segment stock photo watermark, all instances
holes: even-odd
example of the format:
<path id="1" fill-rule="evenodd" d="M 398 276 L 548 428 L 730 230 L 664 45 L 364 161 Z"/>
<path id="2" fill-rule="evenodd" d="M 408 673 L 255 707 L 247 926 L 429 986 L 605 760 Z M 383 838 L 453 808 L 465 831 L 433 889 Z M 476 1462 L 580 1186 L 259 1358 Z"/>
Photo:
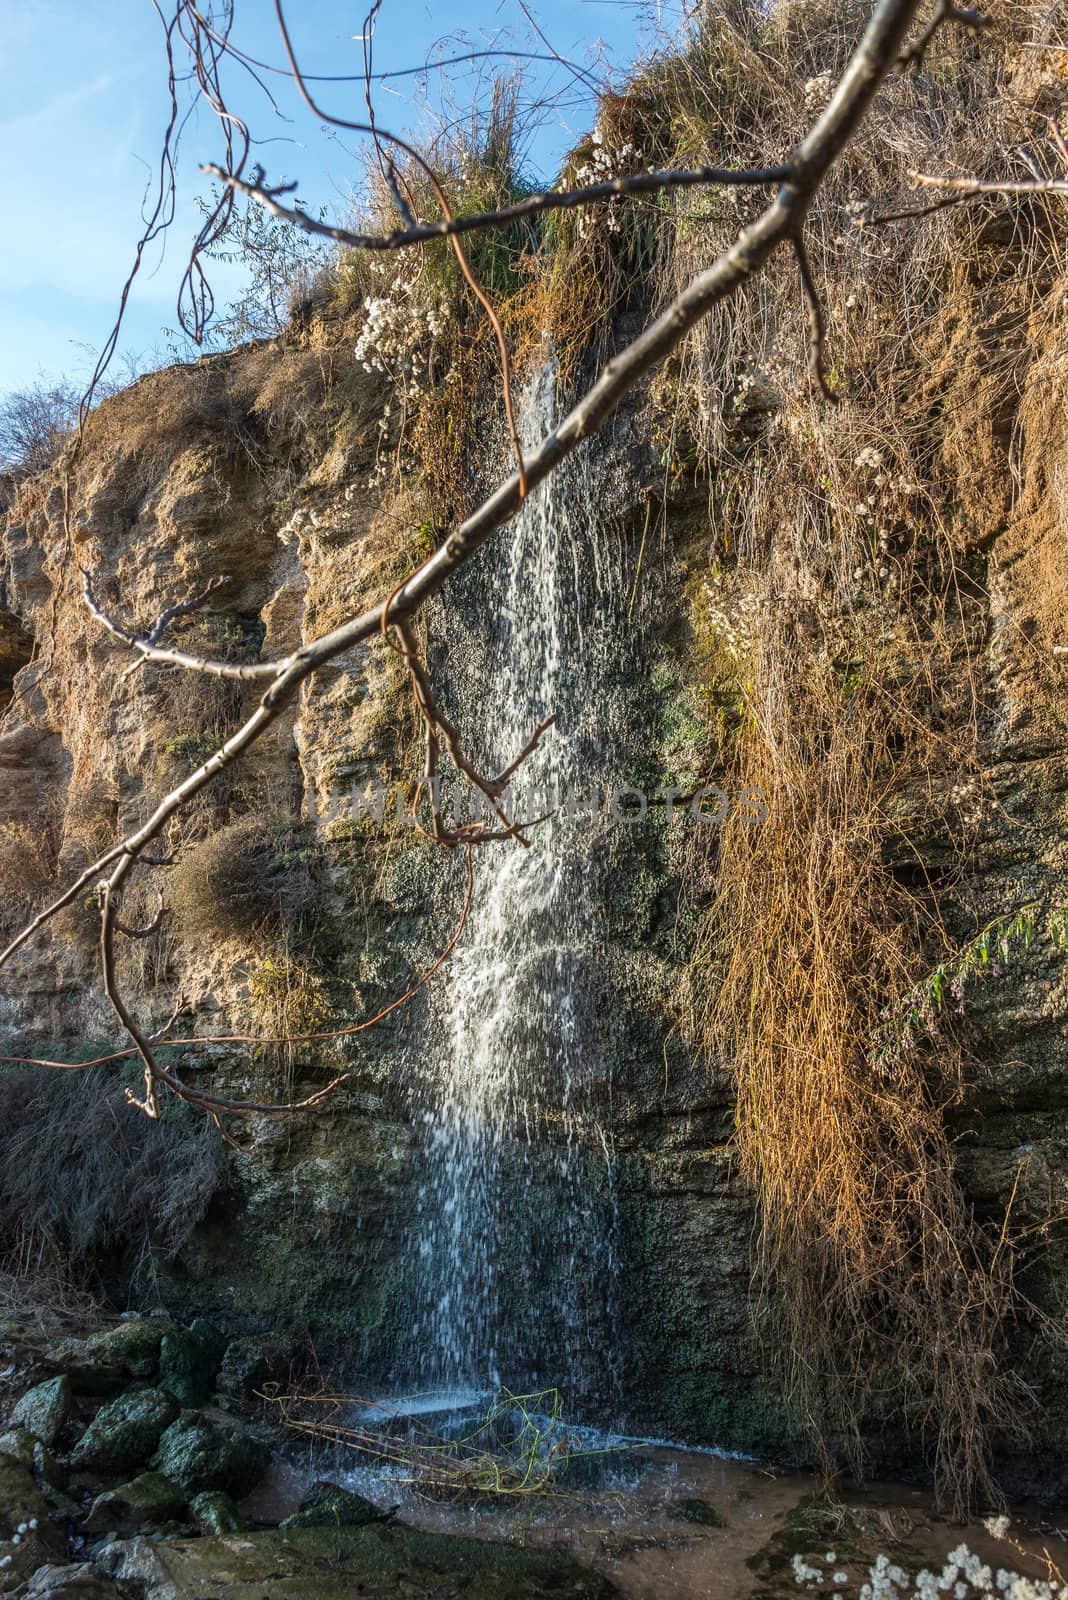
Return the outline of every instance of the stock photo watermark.
<path id="1" fill-rule="evenodd" d="M 732 793 L 714 784 L 691 789 L 669 784 L 650 792 L 636 785 L 544 786 L 513 794 L 510 789 L 499 796 L 495 813 L 484 795 L 472 787 L 445 788 L 437 777 L 421 785 L 421 799 L 453 817 L 456 827 L 503 816 L 520 828 L 546 823 L 568 826 L 638 825 L 649 819 L 663 821 L 668 828 L 680 822 L 704 827 L 722 825 L 730 819 L 757 825 L 767 820 L 769 811 L 765 789 L 751 786 Z M 404 827 L 418 826 L 413 807 L 415 788 L 409 784 L 388 785 L 375 778 L 361 783 L 354 780 L 347 790 L 332 794 L 324 806 L 309 795 L 309 819 L 320 824 L 342 822 Z"/>

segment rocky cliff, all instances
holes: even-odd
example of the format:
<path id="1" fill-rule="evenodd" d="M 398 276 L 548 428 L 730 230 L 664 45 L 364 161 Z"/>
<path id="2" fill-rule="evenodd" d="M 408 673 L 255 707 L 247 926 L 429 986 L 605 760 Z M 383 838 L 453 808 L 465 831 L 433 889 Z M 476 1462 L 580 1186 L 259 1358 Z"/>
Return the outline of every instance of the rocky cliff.
<path id="1" fill-rule="evenodd" d="M 865 698 L 892 685 L 935 761 L 898 767 L 897 732 L 870 770 L 886 785 L 877 863 L 915 909 L 895 922 L 904 988 L 935 968 L 962 996 L 915 1023 L 966 1211 L 991 1229 L 998 1264 L 1011 1252 L 1019 1294 L 995 1341 L 1003 1369 L 1038 1398 L 1023 1411 L 1031 1443 L 992 1429 L 1005 1481 L 1049 1497 L 1066 1487 L 1064 1309 L 1068 1299 L 1067 969 L 1046 922 L 1068 903 L 1064 597 L 1066 591 L 1063 219 L 1040 210 L 942 232 L 928 281 L 827 253 L 828 299 L 844 373 L 837 422 L 804 388 L 800 309 L 786 313 L 785 271 L 674 370 L 637 393 L 597 450 L 614 463 L 600 528 L 621 576 L 606 720 L 617 782 L 686 797 L 673 815 L 661 798 L 639 822 L 594 827 L 601 919 L 587 969 L 596 1125 L 610 1150 L 589 1149 L 590 1194 L 611 1183 L 614 1257 L 585 1268 L 611 1281 L 611 1361 L 576 1402 L 652 1434 L 789 1457 L 808 1454 L 805 1409 L 775 1366 L 775 1300 L 753 1288 L 753 1169 L 738 1166 L 739 1048 L 701 1025 L 738 948 L 774 948 L 808 983 L 808 956 L 739 895 L 736 922 L 724 924 L 720 832 L 693 824 L 688 797 L 715 781 L 736 807 L 743 741 L 768 706 L 775 652 L 834 692 L 805 769 L 817 772 Z M 151 1127 L 122 1098 L 138 1076 L 129 1054 L 80 1074 L 9 1064 L 1 1083 L 4 1247 L 19 1270 L 62 1262 L 119 1300 L 209 1316 L 230 1332 L 307 1332 L 322 1359 L 367 1384 L 403 1383 L 412 1366 L 410 1252 L 420 1179 L 417 1087 L 436 1045 L 430 1021 L 449 969 L 377 1030 L 314 1042 L 269 1042 L 344 1030 L 403 993 L 447 942 L 462 900 L 462 867 L 414 833 L 397 805 L 418 771 L 417 730 L 397 655 L 382 642 L 333 661 L 250 754 L 180 818 L 167 839 L 171 863 L 141 874 L 122 908 L 125 923 L 159 928 L 123 945 L 119 975 L 145 1026 L 184 1041 L 165 1052 L 189 1080 L 273 1099 L 352 1073 L 316 1114 L 240 1125 L 234 1149 L 184 1106 Z M 171 633 L 192 652 L 250 661 L 281 656 L 384 595 L 443 533 L 428 454 L 413 472 L 381 372 L 367 359 L 366 313 L 339 302 L 312 310 L 284 338 L 149 375 L 93 413 L 76 460 L 7 485 L 2 544 L 0 814 L 4 930 L 14 930 L 213 750 L 252 706 L 254 690 L 136 663 L 85 609 L 80 569 L 91 570 L 98 602 L 126 627 L 144 634 L 164 607 L 219 584 Z M 98 979 L 92 895 L 37 932 L 5 974 L 0 1014 L 6 1055 L 72 1063 L 126 1049 Z M 497 602 L 489 556 L 430 615 L 428 656 L 474 729 L 495 665 L 456 656 Z M 879 1393 L 876 1341 L 861 1425 L 875 1460 L 900 1471 L 924 1469 L 923 1403 Z M 484 370 L 466 493 L 508 459 Z M 604 337 L 625 338 L 659 292 L 649 278 Z M 993 926 L 993 970 L 965 959 L 978 933 Z M 381 820 L 353 804 L 376 783 L 388 796 Z M 772 861 L 779 835 L 751 833 L 750 850 Z M 1028 906 L 1035 942 L 1004 930 Z M 845 194 L 827 202 L 832 227 L 845 227 Z M 677 227 L 675 257 L 692 250 L 693 229 Z M 893 1012 L 882 966 L 871 990 Z M 821 876 L 813 852 L 798 897 Z M 768 1001 L 751 987 L 750 1027 Z M 639 94 L 616 118 L 649 113 Z"/>

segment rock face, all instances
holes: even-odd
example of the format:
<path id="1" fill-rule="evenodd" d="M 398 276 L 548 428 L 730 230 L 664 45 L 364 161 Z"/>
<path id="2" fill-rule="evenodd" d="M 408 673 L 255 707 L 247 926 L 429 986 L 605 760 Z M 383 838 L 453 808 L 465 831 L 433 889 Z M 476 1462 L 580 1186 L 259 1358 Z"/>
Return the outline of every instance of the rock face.
<path id="1" fill-rule="evenodd" d="M 402 671 L 389 649 L 360 645 L 322 671 L 249 756 L 196 803 L 171 866 L 141 873 L 122 910 L 127 925 L 152 925 L 159 883 L 168 910 L 156 934 L 122 944 L 120 978 L 148 1032 L 170 1024 L 175 1070 L 230 1097 L 299 1098 L 345 1070 L 345 1084 L 313 1118 L 251 1121 L 232 1152 L 196 1116 L 175 1110 L 148 1135 L 124 1098 L 138 1074 L 126 1059 L 70 1088 L 71 1073 L 0 1084 L 0 1155 L 7 1137 L 41 1126 L 34 1194 L 77 1260 L 92 1258 L 122 1297 L 149 1281 L 175 1316 L 208 1318 L 232 1340 L 226 1348 L 153 1317 L 122 1324 L 71 1357 L 70 1368 L 161 1382 L 100 1412 L 74 1451 L 73 1464 L 122 1472 L 151 1464 L 188 1494 L 244 1491 L 263 1465 L 255 1442 L 176 1411 L 221 1391 L 243 1397 L 283 1370 L 294 1340 L 307 1332 L 324 1359 L 344 1360 L 367 1384 L 403 1382 L 412 1352 L 410 1227 L 420 1186 L 417 1085 L 426 1071 L 426 993 L 368 1034 L 315 1045 L 305 1038 L 374 1014 L 424 973 L 454 928 L 462 885 L 390 811 L 379 829 L 347 805 L 374 780 L 397 789 L 419 772 Z M 146 632 L 163 607 L 218 584 L 207 607 L 174 625 L 175 645 L 245 663 L 280 657 L 384 595 L 425 551 L 427 528 L 414 499 L 385 495 L 373 475 L 378 397 L 351 361 L 351 332 L 320 325 L 304 337 L 152 375 L 99 409 L 75 480 L 72 557 L 65 563 L 59 474 L 23 483 L 9 508 L 0 548 L 9 613 L 0 618 L 0 696 L 8 673 L 16 690 L 0 729 L 0 833 L 21 863 L 2 905 L 14 924 L 136 823 L 251 711 L 255 691 L 148 666 L 129 675 L 130 657 L 84 610 L 78 567 L 91 568 L 99 601 L 123 624 Z M 692 844 L 660 814 L 595 846 L 604 856 L 603 936 L 590 972 L 599 1116 L 612 1152 L 614 1329 L 593 1408 L 652 1434 L 741 1450 L 803 1455 L 803 1436 L 768 1371 L 753 1324 L 750 1279 L 754 1207 L 731 1162 L 734 1090 L 728 1071 L 694 1057 L 679 998 L 694 935 L 686 865 Z M 952 903 L 962 937 L 1012 904 L 1068 901 L 1068 747 L 1058 679 L 1068 569 L 1057 489 L 1068 469 L 1061 348 L 1038 335 L 1012 398 L 977 399 L 986 466 L 961 465 L 960 517 L 986 492 L 985 562 L 981 781 L 994 796 Z M 1068 1302 L 1068 1233 L 1042 1230 L 1068 1203 L 1068 972 L 1056 951 L 982 990 L 974 1015 L 975 1080 L 951 1114 L 967 1202 L 1044 1240 L 1027 1269 L 1027 1292 L 1053 1321 Z M 714 680 L 695 643 L 707 625 L 708 492 L 667 497 L 661 578 L 638 607 L 632 654 L 615 681 L 622 763 L 648 787 L 699 777 L 720 716 Z M 0 997 L 4 1052 L 73 1061 L 125 1048 L 98 980 L 93 909 L 77 900 L 22 950 Z M 152 1594 L 208 1592 L 225 1571 L 254 1594 L 271 1564 L 270 1541 L 258 1537 L 125 1552 Z M 1015 1483 L 1049 1494 L 1064 1482 L 1068 1371 L 1064 1353 L 1033 1354 L 1022 1337 L 1011 1359 L 1040 1396 L 1030 1463 L 1014 1462 Z M 609 514 L 625 570 L 635 572 L 647 518 L 639 497 L 651 466 L 649 397 L 641 394 L 613 437 L 632 467 Z M 381 1556 L 376 1583 L 414 1557 L 399 1531 L 346 1536 L 339 1594 Z M 445 600 L 431 615 L 434 639 L 487 603 L 475 570 L 462 605 Z M 19 1420 L 46 1441 L 61 1424 L 58 1377 Z M 1013 427 L 1020 433 L 1017 498 L 998 495 Z M 873 1434 L 882 1461 L 915 1466 L 914 1443 Z M 0 1193 L 0 1231 L 12 1231 L 29 1200 L 13 1187 Z M 276 399 L 287 388 L 305 395 L 300 427 Z M 284 1594 L 319 1593 L 308 1534 L 307 1574 Z M 529 1574 L 480 1593 L 541 1593 Z M 608 1187 L 600 1144 L 590 1154 L 590 1183 Z"/>

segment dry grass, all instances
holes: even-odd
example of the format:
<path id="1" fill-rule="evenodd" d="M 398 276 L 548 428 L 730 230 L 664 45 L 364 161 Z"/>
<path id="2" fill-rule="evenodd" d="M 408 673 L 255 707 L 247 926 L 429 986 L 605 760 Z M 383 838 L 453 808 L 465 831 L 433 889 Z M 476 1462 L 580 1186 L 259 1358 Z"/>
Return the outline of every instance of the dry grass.
<path id="1" fill-rule="evenodd" d="M 56 1271 L 68 1275 L 94 1271 L 145 1248 L 173 1251 L 186 1241 L 225 1179 L 225 1150 L 212 1124 L 180 1107 L 157 1122 L 130 1116 L 123 1085 L 113 1072 L 97 1069 L 67 1072 L 43 1068 L 0 1075 L 0 1265 L 18 1277 Z"/>
<path id="2" fill-rule="evenodd" d="M 733 697 L 735 715 L 724 755 L 737 785 L 764 788 L 771 814 L 760 828 L 734 818 L 720 833 L 718 854 L 692 862 L 691 887 L 712 901 L 692 963 L 692 1031 L 708 1058 L 728 1063 L 736 1080 L 738 1167 L 758 1198 L 757 1278 L 771 1346 L 781 1358 L 787 1388 L 830 1468 L 843 1457 L 862 1464 L 864 1432 L 902 1422 L 928 1450 L 943 1497 L 957 1510 L 995 1493 L 988 1471 L 992 1442 L 1019 1431 L 1026 1396 L 999 1368 L 1005 1326 L 1019 1311 L 1006 1239 L 980 1231 L 959 1192 L 943 1109 L 961 1093 L 965 1063 L 946 1026 L 934 1050 L 875 1052 L 884 1013 L 949 951 L 938 913 L 954 868 L 928 878 L 927 845 L 962 870 L 981 815 L 979 689 L 985 643 L 985 552 L 1009 506 L 1008 430 L 1056 272 L 1063 231 L 1044 210 L 956 212 L 876 229 L 870 214 L 909 201 L 905 168 L 1003 173 L 1020 138 L 1041 126 L 1015 90 L 1036 7 L 1000 8 L 1001 37 L 939 37 L 922 71 L 892 81 L 864 132 L 823 189 L 809 222 L 810 253 L 827 305 L 834 408 L 810 398 L 805 317 L 793 261 L 787 254 L 700 327 L 654 391 L 663 450 L 710 486 L 710 528 L 696 654 L 718 697 Z M 760 162 L 786 152 L 838 74 L 857 24 L 848 7 L 789 3 L 770 9 L 703 6 L 686 49 L 651 62 L 630 93 L 661 159 Z M 660 206 L 659 296 L 667 300 L 723 247 L 758 201 L 696 192 Z"/>
<path id="3" fill-rule="evenodd" d="M 559 1392 L 555 1389 L 519 1395 L 502 1388 L 484 1415 L 460 1436 L 445 1434 L 409 1418 L 403 1432 L 388 1411 L 377 1421 L 375 1404 L 357 1396 L 320 1389 L 289 1394 L 275 1384 L 266 1386 L 263 1397 L 278 1411 L 285 1426 L 303 1437 L 353 1450 L 425 1498 L 436 1500 L 506 1500 L 555 1493 L 570 1464 L 607 1453 L 603 1450 L 585 1448 L 565 1429 Z"/>
<path id="4" fill-rule="evenodd" d="M 949 1033 L 943 1030 L 937 1060 L 898 1050 L 874 1061 L 872 1047 L 888 997 L 905 992 L 940 939 L 930 896 L 903 885 L 888 854 L 903 798 L 921 792 L 932 778 L 926 730 L 914 720 L 905 695 L 888 696 L 873 680 L 848 685 L 832 665 L 818 665 L 797 650 L 794 629 L 787 623 L 763 637 L 751 721 L 737 741 L 737 782 L 763 788 L 771 810 L 765 825 L 727 822 L 715 872 L 715 902 L 694 959 L 696 1032 L 706 1051 L 730 1064 L 737 1090 L 735 1144 L 740 1171 L 760 1200 L 757 1278 L 791 1401 L 817 1441 L 829 1470 L 844 1456 L 860 1469 L 864 1431 L 885 1421 L 928 1445 L 941 1491 L 957 1510 L 994 1493 L 988 1470 L 991 1433 L 1011 1434 L 1020 1396 L 998 1370 L 1003 1331 L 1013 1312 L 1010 1256 L 977 1229 L 959 1190 L 942 1111 L 960 1093 L 962 1061 Z"/>
<path id="5" fill-rule="evenodd" d="M 56 885 L 59 841 L 55 818 L 48 815 L 29 821 L 13 819 L 0 824 L 0 928 L 7 932 L 15 931 L 40 909 Z"/>

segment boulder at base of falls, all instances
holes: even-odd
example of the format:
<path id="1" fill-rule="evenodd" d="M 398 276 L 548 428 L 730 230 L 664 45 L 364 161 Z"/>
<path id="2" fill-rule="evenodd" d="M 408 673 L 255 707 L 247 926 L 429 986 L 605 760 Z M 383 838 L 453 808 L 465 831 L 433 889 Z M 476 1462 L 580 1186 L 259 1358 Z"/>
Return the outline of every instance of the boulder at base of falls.
<path id="1" fill-rule="evenodd" d="M 163 1434 L 151 1465 L 174 1481 L 190 1496 L 206 1490 L 221 1488 L 240 1500 L 258 1482 L 266 1469 L 269 1453 L 264 1445 L 239 1425 L 229 1420 L 211 1420 L 199 1414 L 187 1414 L 172 1423 Z"/>
<path id="2" fill-rule="evenodd" d="M 154 1543 L 144 1537 L 114 1544 L 101 1553 L 97 1567 L 148 1600 L 264 1600 L 349 1600 L 356 1594 L 392 1596 L 396 1600 L 425 1600 L 456 1592 L 479 1596 L 479 1600 L 609 1600 L 618 1593 L 608 1580 L 582 1567 L 565 1554 L 546 1550 L 530 1550 L 453 1535 L 422 1532 L 400 1523 L 380 1521 L 357 1529 L 281 1529 L 223 1537 Z"/>
<path id="3" fill-rule="evenodd" d="M 368 1500 L 329 1481 L 319 1481 L 305 1494 L 299 1510 L 282 1523 L 282 1528 L 317 1527 L 358 1527 L 373 1522 L 387 1520 L 388 1515 Z"/>
<path id="4" fill-rule="evenodd" d="M 242 1526 L 242 1521 L 230 1495 L 221 1490 L 209 1490 L 196 1495 L 189 1503 L 189 1514 L 198 1532 L 207 1536 L 232 1534 L 239 1531 Z"/>
<path id="5" fill-rule="evenodd" d="M 149 1471 L 139 1475 L 129 1482 L 99 1495 L 94 1502 L 84 1526 L 87 1533 L 134 1533 L 145 1526 L 165 1523 L 180 1519 L 185 1508 L 187 1497 L 184 1491 L 160 1472 Z"/>
<path id="6" fill-rule="evenodd" d="M 69 1377 L 63 1374 L 35 1386 L 24 1394 L 14 1409 L 11 1418 L 11 1426 L 25 1430 L 48 1447 L 54 1446 L 70 1413 L 71 1405 L 71 1387 Z"/>
<path id="7" fill-rule="evenodd" d="M 148 1387 L 127 1391 L 101 1408 L 71 1454 L 71 1465 L 73 1469 L 117 1473 L 130 1471 L 144 1464 L 156 1448 L 164 1432 L 173 1422 L 179 1411 L 178 1403 L 168 1391 Z"/>
<path id="8" fill-rule="evenodd" d="M 292 1357 L 292 1347 L 275 1338 L 246 1336 L 232 1340 L 226 1348 L 218 1375 L 218 1388 L 221 1393 L 236 1399 L 250 1399 L 271 1377 L 284 1378 Z"/>

